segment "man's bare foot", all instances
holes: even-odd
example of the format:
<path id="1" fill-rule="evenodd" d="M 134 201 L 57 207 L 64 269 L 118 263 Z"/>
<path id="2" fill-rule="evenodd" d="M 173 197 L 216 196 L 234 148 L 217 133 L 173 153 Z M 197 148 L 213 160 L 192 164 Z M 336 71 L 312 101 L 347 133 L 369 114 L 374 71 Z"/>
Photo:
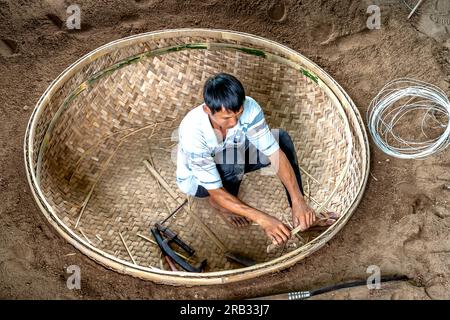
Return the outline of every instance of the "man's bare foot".
<path id="1" fill-rule="evenodd" d="M 338 220 L 340 216 L 337 213 L 333 212 L 329 211 L 331 212 L 322 213 L 321 215 L 322 217 L 316 220 L 316 222 L 312 225 L 315 227 L 327 227 L 332 225 Z"/>
<path id="2" fill-rule="evenodd" d="M 230 226 L 238 228 L 245 227 L 249 225 L 250 225 L 250 223 L 248 219 L 244 217 L 228 212 L 225 212 L 218 210 L 219 216 L 220 214 L 225 221 L 225 222 L 229 224 Z"/>
<path id="3" fill-rule="evenodd" d="M 226 223 L 233 227 L 240 228 L 240 227 L 244 227 L 250 225 L 250 221 L 247 218 L 234 214 L 228 210 L 227 210 L 219 205 L 215 202 L 209 197 L 208 199 L 211 206 L 215 208 Z"/>

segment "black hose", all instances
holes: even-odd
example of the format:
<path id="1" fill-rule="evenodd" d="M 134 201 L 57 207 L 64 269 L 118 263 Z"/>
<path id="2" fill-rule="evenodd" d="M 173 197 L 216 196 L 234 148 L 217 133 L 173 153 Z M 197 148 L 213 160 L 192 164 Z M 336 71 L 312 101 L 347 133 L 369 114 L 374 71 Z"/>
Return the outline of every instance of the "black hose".
<path id="1" fill-rule="evenodd" d="M 343 283 L 335 285 L 328 286 L 313 290 L 310 291 L 310 296 L 321 294 L 328 292 L 339 290 L 345 288 L 347 288 L 359 286 L 367 284 L 367 280 L 359 280 L 357 281 Z M 380 282 L 401 281 L 410 279 L 406 276 L 402 275 L 395 275 L 391 276 L 381 277 Z"/>

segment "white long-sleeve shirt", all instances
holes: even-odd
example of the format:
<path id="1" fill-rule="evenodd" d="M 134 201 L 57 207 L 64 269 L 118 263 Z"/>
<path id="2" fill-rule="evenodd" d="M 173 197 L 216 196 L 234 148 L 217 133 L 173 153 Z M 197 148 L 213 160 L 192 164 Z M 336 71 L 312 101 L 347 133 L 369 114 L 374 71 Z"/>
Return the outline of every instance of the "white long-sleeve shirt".
<path id="1" fill-rule="evenodd" d="M 227 131 L 225 139 L 221 142 L 218 141 L 217 136 L 209 120 L 208 115 L 203 109 L 204 103 L 189 112 L 180 123 L 178 134 L 177 169 L 176 173 L 177 179 L 177 183 L 181 191 L 190 195 L 195 195 L 199 184 L 208 190 L 215 189 L 222 187 L 222 181 L 216 166 L 217 161 L 222 161 L 222 156 L 218 157 L 217 155 L 221 155 L 224 149 L 231 149 L 243 146 L 246 137 L 259 151 L 268 156 L 279 149 L 279 145 L 269 128 L 265 120 L 263 112 L 259 105 L 253 98 L 246 96 L 243 108 L 243 112 L 235 126 Z"/>

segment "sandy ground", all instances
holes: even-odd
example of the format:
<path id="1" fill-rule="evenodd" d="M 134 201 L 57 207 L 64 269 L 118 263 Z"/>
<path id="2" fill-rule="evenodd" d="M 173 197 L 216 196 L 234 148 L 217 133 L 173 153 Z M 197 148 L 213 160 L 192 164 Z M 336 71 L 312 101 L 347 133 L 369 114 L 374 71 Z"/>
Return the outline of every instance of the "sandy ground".
<path id="1" fill-rule="evenodd" d="M 410 20 L 406 19 L 409 11 L 401 1 L 381 1 L 381 30 L 367 30 L 366 25 L 368 1 L 314 0 L 286 1 L 287 13 L 283 21 L 273 21 L 284 15 L 280 6 L 268 11 L 275 2 L 266 0 L 228 1 L 127 0 L 111 1 L 78 0 L 82 10 L 82 30 L 73 32 L 65 29 L 66 7 L 72 3 L 62 1 L 0 0 L 0 192 L 0 298 L 56 299 L 158 299 L 205 298 L 240 299 L 295 290 L 303 290 L 367 277 L 366 268 L 371 265 L 380 266 L 382 275 L 403 274 L 411 278 L 410 282 L 390 283 L 377 292 L 359 288 L 328 294 L 321 298 L 346 299 L 450 299 L 450 191 L 442 188 L 442 184 L 450 182 L 450 155 L 449 150 L 422 161 L 412 161 L 389 158 L 372 145 L 371 176 L 361 203 L 345 228 L 322 249 L 288 270 L 241 283 L 199 288 L 178 288 L 146 282 L 105 269 L 84 256 L 58 236 L 48 225 L 32 199 L 26 179 L 23 161 L 23 138 L 27 122 L 37 100 L 54 78 L 76 59 L 105 43 L 133 34 L 160 29 L 186 27 L 201 27 L 231 29 L 259 35 L 282 43 L 309 57 L 334 77 L 352 97 L 364 117 L 369 102 L 388 80 L 405 76 L 425 80 L 439 86 L 449 94 L 450 68 L 449 40 L 450 28 L 443 20 L 432 28 L 430 22 L 423 22 L 426 11 L 420 11 Z M 68 290 L 66 286 L 66 267 L 74 264 L 81 266 L 81 290 Z"/>

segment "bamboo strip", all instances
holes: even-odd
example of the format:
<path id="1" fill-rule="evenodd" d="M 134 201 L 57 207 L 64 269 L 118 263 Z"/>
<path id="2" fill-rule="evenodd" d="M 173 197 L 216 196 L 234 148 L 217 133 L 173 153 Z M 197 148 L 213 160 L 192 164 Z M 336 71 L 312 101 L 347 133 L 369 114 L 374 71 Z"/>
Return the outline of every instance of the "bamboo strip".
<path id="1" fill-rule="evenodd" d="M 88 242 L 89 244 L 93 245 L 92 241 L 87 237 L 81 228 L 79 230 L 80 232 L 83 236 Z"/>
<path id="2" fill-rule="evenodd" d="M 136 264 L 137 264 L 128 247 L 120 231 L 119 230 L 119 235 L 122 242 L 127 251 L 129 256 L 135 265 Z"/>

